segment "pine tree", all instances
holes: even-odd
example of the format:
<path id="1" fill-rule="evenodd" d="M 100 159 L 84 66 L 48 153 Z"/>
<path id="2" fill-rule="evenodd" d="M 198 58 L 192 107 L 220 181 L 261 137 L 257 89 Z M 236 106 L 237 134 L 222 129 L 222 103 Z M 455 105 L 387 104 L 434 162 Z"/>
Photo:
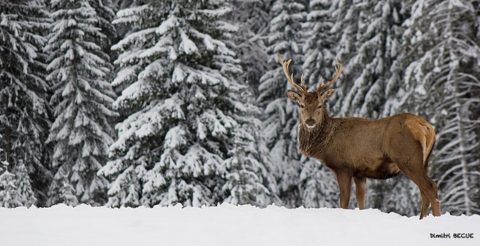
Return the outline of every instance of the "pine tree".
<path id="1" fill-rule="evenodd" d="M 276 60 L 278 55 L 293 59 L 296 64 L 301 64 L 302 59 L 302 47 L 300 34 L 301 30 L 301 25 L 304 21 L 305 16 L 304 5 L 295 1 L 285 0 L 276 0 L 272 8 L 272 19 L 269 24 L 269 29 L 267 35 L 267 52 L 269 56 L 269 62 L 271 66 L 260 79 L 258 103 L 265 109 L 262 117 L 263 125 L 263 131 L 273 164 L 278 168 L 275 171 L 278 181 L 280 197 L 288 207 L 301 206 L 300 192 L 297 184 L 299 179 L 300 169 L 300 156 L 297 149 L 297 123 L 298 119 L 296 106 L 292 103 L 288 101 L 286 96 L 287 84 L 281 67 Z"/>
<path id="2" fill-rule="evenodd" d="M 42 61 L 42 48 L 45 42 L 42 33 L 48 26 L 48 20 L 43 1 L 17 1 L 0 1 L 1 14 L 0 19 L 0 136 L 0 149 L 4 149 L 2 158 L 9 164 L 4 173 L 3 178 L 7 185 L 21 183 L 23 188 L 17 192 L 19 196 L 23 198 L 12 203 L 4 199 L 4 203 L 9 203 L 13 206 L 25 205 L 29 207 L 36 199 L 34 195 L 39 198 L 40 206 L 43 202 L 45 190 L 51 175 L 46 166 L 45 160 L 47 159 L 45 141 L 48 131 L 49 122 L 48 117 L 48 107 L 46 99 L 48 86 L 45 80 L 44 65 Z M 33 194 L 31 188 L 35 189 Z"/>
<path id="3" fill-rule="evenodd" d="M 93 205 L 101 205 L 105 203 L 108 181 L 103 177 L 97 175 L 97 171 L 104 165 L 107 159 L 108 145 L 113 142 L 113 131 L 109 124 L 109 119 L 117 115 L 110 107 L 115 96 L 106 78 L 112 69 L 109 63 L 109 56 L 102 51 L 102 43 L 108 39 L 102 31 L 103 19 L 96 14 L 102 11 L 95 8 L 102 5 L 93 4 L 89 1 L 59 1 L 55 0 L 51 3 L 53 22 L 52 31 L 48 37 L 48 44 L 45 48 L 50 55 L 48 69 L 50 73 L 46 79 L 54 82 L 54 93 L 51 99 L 51 103 L 54 107 L 55 120 L 51 127 L 48 141 L 54 144 L 52 167 L 57 170 L 49 190 L 49 204 L 64 202 L 70 205 L 85 203 Z"/>
<path id="4" fill-rule="evenodd" d="M 230 10 L 226 3 L 215 1 L 150 1 L 143 5 L 130 7 L 119 11 L 114 23 L 120 26 L 129 25 L 133 30 L 112 48 L 120 53 L 115 63 L 119 70 L 112 85 L 122 89 L 122 95 L 115 101 L 115 108 L 130 115 L 116 127 L 120 138 L 111 147 L 112 160 L 100 172 L 113 181 L 109 191 L 109 206 L 145 206 L 181 204 L 187 206 L 213 205 L 223 201 L 242 188 L 232 183 L 236 174 L 243 175 L 238 168 L 248 170 L 248 180 L 255 188 L 247 193 L 261 191 L 263 197 L 272 195 L 266 182 L 264 168 L 256 165 L 262 163 L 256 156 L 257 150 L 252 150 L 252 133 L 247 130 L 241 131 L 242 122 L 239 118 L 249 107 L 249 102 L 243 100 L 241 96 L 243 86 L 234 79 L 242 71 L 230 44 L 224 40 L 231 39 L 235 27 L 222 20 Z M 264 205 L 266 198 L 250 200 L 233 195 L 230 201 L 236 203 L 250 202 Z M 228 179 L 232 185 L 226 185 Z"/>
<path id="5" fill-rule="evenodd" d="M 412 7 L 412 16 L 408 24 L 407 37 L 410 41 L 409 45 L 412 62 L 407 67 L 405 77 L 406 83 L 410 85 L 412 96 L 417 105 L 417 110 L 426 114 L 437 127 L 437 143 L 431 163 L 431 169 L 438 182 L 440 196 L 443 210 L 455 214 L 467 214 L 480 213 L 480 202 L 477 195 L 480 189 L 478 176 L 480 172 L 478 133 L 479 129 L 478 113 L 480 106 L 480 70 L 478 66 L 480 62 L 480 45 L 475 27 L 478 23 L 477 15 L 471 1 L 446 1 L 416 2 Z"/>

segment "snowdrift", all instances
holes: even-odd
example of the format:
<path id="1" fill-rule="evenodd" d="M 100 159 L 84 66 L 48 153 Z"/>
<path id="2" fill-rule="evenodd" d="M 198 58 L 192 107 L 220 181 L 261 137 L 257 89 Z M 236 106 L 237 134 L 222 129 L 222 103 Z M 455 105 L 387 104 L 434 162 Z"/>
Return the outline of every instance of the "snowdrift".
<path id="1" fill-rule="evenodd" d="M 430 216 L 423 220 L 416 217 L 406 217 L 391 213 L 387 214 L 375 209 L 360 210 L 325 209 L 289 209 L 271 206 L 264 209 L 248 206 L 225 205 L 217 207 L 193 208 L 170 207 L 140 208 L 128 208 L 114 209 L 102 207 L 95 208 L 87 206 L 70 207 L 59 205 L 49 208 L 32 208 L 0 209 L 0 246 L 38 245 L 60 246 L 80 245 L 84 246 L 101 245 L 134 245 L 237 246 L 270 245 L 274 246 L 293 245 L 307 246 L 334 245 L 389 245 L 423 245 L 480 245 L 480 216 L 452 216 L 447 214 L 437 218 Z M 451 238 L 432 238 L 431 233 L 443 236 L 450 235 Z M 456 236 L 471 237 L 473 232 L 473 238 L 455 238 Z"/>

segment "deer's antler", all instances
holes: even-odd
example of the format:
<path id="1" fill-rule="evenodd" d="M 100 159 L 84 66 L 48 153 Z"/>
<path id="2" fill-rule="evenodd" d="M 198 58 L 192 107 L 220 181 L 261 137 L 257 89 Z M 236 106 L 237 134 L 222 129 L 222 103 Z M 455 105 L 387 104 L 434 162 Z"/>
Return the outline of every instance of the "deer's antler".
<path id="1" fill-rule="evenodd" d="M 293 74 L 294 73 L 290 74 L 289 70 L 289 66 L 292 61 L 291 59 L 287 60 L 284 60 L 283 57 L 279 56 L 279 62 L 282 64 L 284 73 L 287 79 L 288 83 L 300 93 L 306 93 L 307 91 L 307 87 L 306 87 L 303 75 L 302 73 L 301 80 L 301 84 L 299 84 L 294 81 Z"/>
<path id="2" fill-rule="evenodd" d="M 318 85 L 317 91 L 323 91 L 328 89 L 332 87 L 332 86 L 339 78 L 343 70 L 343 66 L 342 65 L 338 59 L 336 59 L 335 69 L 335 73 L 331 79 L 324 84 L 323 82 Z"/>

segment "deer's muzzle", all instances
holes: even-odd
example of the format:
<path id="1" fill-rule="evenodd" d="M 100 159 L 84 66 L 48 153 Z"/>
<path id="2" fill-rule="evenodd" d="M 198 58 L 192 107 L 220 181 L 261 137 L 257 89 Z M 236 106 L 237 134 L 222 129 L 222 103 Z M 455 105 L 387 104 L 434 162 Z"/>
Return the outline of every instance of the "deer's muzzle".
<path id="1" fill-rule="evenodd" d="M 312 128 L 315 127 L 315 119 L 314 121 L 311 117 L 309 120 L 308 118 L 305 122 L 305 123 L 308 128 Z"/>

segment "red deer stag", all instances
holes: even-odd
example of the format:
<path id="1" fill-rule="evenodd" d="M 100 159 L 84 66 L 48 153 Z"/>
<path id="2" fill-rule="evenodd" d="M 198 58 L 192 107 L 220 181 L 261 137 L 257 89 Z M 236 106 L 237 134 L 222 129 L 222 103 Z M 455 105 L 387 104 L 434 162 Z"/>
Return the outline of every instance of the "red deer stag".
<path id="1" fill-rule="evenodd" d="M 287 93 L 289 99 L 296 103 L 300 107 L 299 120 L 299 149 L 304 155 L 322 160 L 335 173 L 340 191 L 340 208 L 347 208 L 349 203 L 352 177 L 356 186 L 356 196 L 359 208 L 364 209 L 366 178 L 381 179 L 391 178 L 402 172 L 408 177 L 419 187 L 421 194 L 421 209 L 420 220 L 427 215 L 430 205 L 434 216 L 440 216 L 440 205 L 438 197 L 436 184 L 427 175 L 428 160 L 435 142 L 435 132 L 433 127 L 421 117 L 407 113 L 400 114 L 377 120 L 362 118 L 335 118 L 330 116 L 325 106 L 326 102 L 333 93 L 332 85 L 340 77 L 342 70 L 342 65 L 337 62 L 334 77 L 326 83 L 321 83 L 315 91 L 309 92 L 302 77 L 301 84 L 295 82 L 293 76 L 289 71 L 290 60 L 286 61 L 281 59 L 284 72 L 288 82 L 292 87 Z"/>

